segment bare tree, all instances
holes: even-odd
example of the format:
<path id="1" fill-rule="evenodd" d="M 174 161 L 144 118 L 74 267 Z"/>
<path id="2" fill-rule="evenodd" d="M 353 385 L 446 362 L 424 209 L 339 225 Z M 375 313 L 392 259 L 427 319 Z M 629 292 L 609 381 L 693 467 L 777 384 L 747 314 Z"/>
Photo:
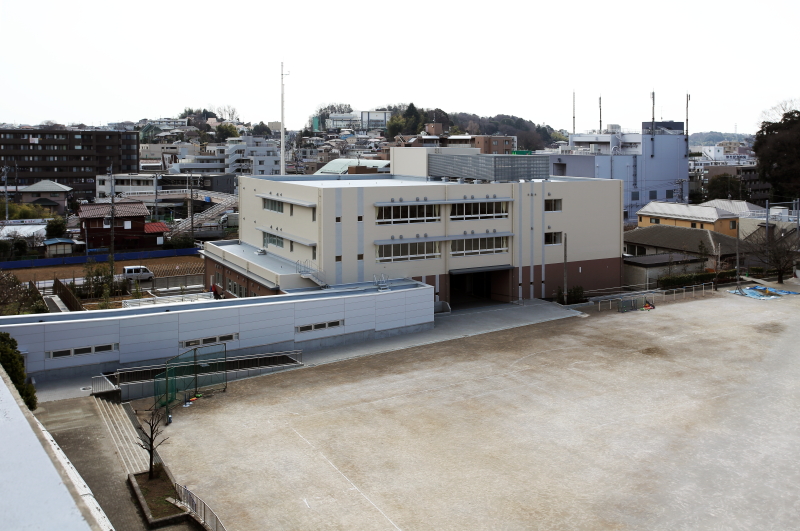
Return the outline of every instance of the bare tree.
<path id="1" fill-rule="evenodd" d="M 795 110 L 800 110 L 800 99 L 788 99 L 780 102 L 774 106 L 761 112 L 761 122 L 780 122 L 782 119 L 785 113 Z"/>
<path id="2" fill-rule="evenodd" d="M 158 447 L 169 439 L 168 437 L 158 440 L 161 437 L 163 429 L 163 422 L 165 414 L 164 410 L 155 406 L 151 411 L 149 417 L 145 420 L 143 425 L 140 424 L 137 428 L 141 433 L 143 437 L 138 440 L 137 444 L 149 453 L 149 479 L 154 479 L 154 456 Z"/>
<path id="3" fill-rule="evenodd" d="M 229 105 L 220 106 L 217 110 L 217 112 L 220 116 L 222 118 L 227 121 L 238 121 L 239 117 L 238 112 L 235 107 Z"/>
<path id="4" fill-rule="evenodd" d="M 785 276 L 791 273 L 798 256 L 798 248 L 800 248 L 800 235 L 796 227 L 786 228 L 780 228 L 774 223 L 770 223 L 768 227 L 761 227 L 747 237 L 744 241 L 744 248 L 746 253 L 765 266 L 765 270 L 774 269 L 778 277 L 778 283 L 783 283 Z"/>

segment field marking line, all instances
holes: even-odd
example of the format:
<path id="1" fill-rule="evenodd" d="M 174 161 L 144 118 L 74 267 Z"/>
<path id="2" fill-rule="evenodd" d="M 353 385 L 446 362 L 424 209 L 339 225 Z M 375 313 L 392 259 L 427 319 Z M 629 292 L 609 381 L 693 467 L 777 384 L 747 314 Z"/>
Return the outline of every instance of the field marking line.
<path id="1" fill-rule="evenodd" d="M 401 530 L 370 498 L 362 491 L 339 469 L 319 450 L 296 430 L 295 428 L 291 427 L 291 429 L 313 449 L 328 462 L 331 467 L 335 470 L 357 491 L 377 510 L 381 513 L 388 522 L 392 524 L 393 527 L 399 531 Z"/>

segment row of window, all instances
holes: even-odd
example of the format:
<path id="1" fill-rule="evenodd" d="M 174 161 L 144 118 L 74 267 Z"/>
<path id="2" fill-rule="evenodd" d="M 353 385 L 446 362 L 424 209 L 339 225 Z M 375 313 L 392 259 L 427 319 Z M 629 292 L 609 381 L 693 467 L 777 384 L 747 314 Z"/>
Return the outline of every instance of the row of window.
<path id="1" fill-rule="evenodd" d="M 108 344 L 74 348 L 50 351 L 47 354 L 49 358 L 59 358 L 82 355 L 119 350 L 119 343 L 114 343 L 112 344 Z"/>
<path id="2" fill-rule="evenodd" d="M 47 167 L 36 167 L 30 166 L 23 169 L 24 171 L 35 172 L 58 172 L 65 173 L 74 172 L 72 173 L 81 172 L 88 172 L 95 173 L 97 169 L 93 166 L 87 167 L 63 167 L 59 166 Z"/>
<path id="3" fill-rule="evenodd" d="M 338 320 L 336 321 L 332 321 L 314 324 L 308 325 L 304 325 L 296 327 L 296 332 L 306 332 L 308 331 L 324 329 L 342 326 L 344 325 L 344 320 Z"/>
<path id="4" fill-rule="evenodd" d="M 465 256 L 474 255 L 503 253 L 508 252 L 508 237 L 489 237 L 487 238 L 478 238 L 462 240 L 455 240 L 451 241 L 451 256 Z"/>
<path id="5" fill-rule="evenodd" d="M 239 340 L 239 333 L 231 333 L 220 335 L 188 340 L 180 342 L 180 348 L 187 348 L 219 343 L 229 341 Z"/>
<path id="6" fill-rule="evenodd" d="M 649 200 L 658 200 L 658 190 L 652 190 L 648 192 L 649 196 Z M 640 191 L 632 191 L 631 194 L 631 201 L 640 201 Z M 669 189 L 665 191 L 665 199 L 674 199 L 674 190 Z"/>
<path id="7" fill-rule="evenodd" d="M 284 240 L 282 237 L 269 233 L 264 232 L 263 235 L 263 247 L 267 247 L 271 245 L 281 248 L 284 248 Z"/>
<path id="8" fill-rule="evenodd" d="M 102 146 L 86 146 L 78 145 L 70 146 L 62 144 L 50 144 L 46 145 L 40 144 L 21 144 L 17 145 L 13 144 L 0 144 L 0 150 L 50 150 L 84 150 L 84 148 L 87 150 L 106 151 L 127 149 L 136 150 L 136 146 L 114 146 L 110 145 Z"/>
<path id="9" fill-rule="evenodd" d="M 271 199 L 265 198 L 262 201 L 264 211 L 265 210 L 272 211 L 274 212 L 283 213 L 284 209 L 284 203 L 282 202 Z"/>
<path id="10" fill-rule="evenodd" d="M 376 262 L 388 262 L 418 260 L 437 258 L 441 256 L 440 251 L 440 242 L 419 242 L 415 243 L 403 243 L 383 245 L 378 245 L 376 249 Z"/>
<path id="11" fill-rule="evenodd" d="M 232 294 L 239 298 L 243 298 L 247 296 L 247 288 L 245 284 L 241 284 L 229 278 L 227 280 L 227 291 Z"/>
<path id="12" fill-rule="evenodd" d="M 0 138 L 11 139 L 27 139 L 31 138 L 50 139 L 67 139 L 68 135 L 64 133 L 57 134 L 45 133 L 0 133 Z M 89 140 L 93 139 L 94 135 L 90 134 L 74 134 L 71 138 L 78 139 Z M 121 139 L 128 140 L 135 140 L 138 135 L 134 134 L 123 134 Z M 107 140 L 111 139 L 113 135 L 98 135 L 98 139 L 103 138 Z"/>

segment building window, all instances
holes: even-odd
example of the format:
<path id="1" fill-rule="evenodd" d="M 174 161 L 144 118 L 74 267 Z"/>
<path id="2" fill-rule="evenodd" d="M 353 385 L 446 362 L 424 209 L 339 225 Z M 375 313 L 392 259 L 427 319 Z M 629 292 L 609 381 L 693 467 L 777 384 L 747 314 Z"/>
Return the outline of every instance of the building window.
<path id="1" fill-rule="evenodd" d="M 729 229 L 733 230 L 737 228 L 736 222 L 735 220 L 729 222 Z"/>
<path id="2" fill-rule="evenodd" d="M 316 208 L 312 207 L 311 209 L 312 217 L 312 222 L 315 222 L 316 220 Z"/>
<path id="3" fill-rule="evenodd" d="M 284 240 L 282 237 L 269 233 L 264 232 L 263 235 L 263 245 L 265 248 L 271 245 L 281 248 L 285 247 L 284 246 Z"/>
<path id="4" fill-rule="evenodd" d="M 643 221 L 643 217 L 642 216 L 638 216 L 638 221 L 641 223 Z"/>
<path id="5" fill-rule="evenodd" d="M 237 340 L 239 337 L 239 333 L 231 333 L 213 336 L 181 341 L 179 344 L 181 348 L 191 348 L 199 346 Z"/>
<path id="6" fill-rule="evenodd" d="M 336 256 L 335 259 L 336 262 L 341 262 L 342 260 L 342 256 L 338 255 L 340 256 Z"/>
<path id="7" fill-rule="evenodd" d="M 493 140 L 492 143 L 492 145 L 496 145 L 494 146 L 498 145 L 498 141 L 497 140 Z"/>
<path id="8" fill-rule="evenodd" d="M 332 321 L 321 323 L 312 324 L 304 325 L 296 327 L 296 332 L 305 332 L 336 327 L 343 326 L 345 320 L 338 320 L 336 321 Z"/>
<path id="9" fill-rule="evenodd" d="M 440 221 L 440 205 L 399 205 L 397 206 L 387 206 L 377 207 L 376 216 L 376 224 L 398 224 L 417 223 L 436 222 Z"/>
<path id="10" fill-rule="evenodd" d="M 290 252 L 293 252 L 294 250 L 294 242 L 290 240 Z"/>
<path id="11" fill-rule="evenodd" d="M 264 198 L 262 201 L 263 203 L 263 209 L 266 210 L 281 213 L 283 213 L 283 204 L 282 202 L 271 199 Z"/>
<path id="12" fill-rule="evenodd" d="M 562 199 L 549 199 L 545 201 L 545 211 L 552 212 L 558 211 L 562 211 Z"/>
<path id="13" fill-rule="evenodd" d="M 548 232 L 544 234 L 544 241 L 545 245 L 560 245 L 562 242 L 562 232 Z"/>
<path id="14" fill-rule="evenodd" d="M 652 200 L 656 200 L 657 198 L 657 191 L 655 190 L 653 190 L 649 192 L 649 199 Z"/>
<path id="15" fill-rule="evenodd" d="M 119 350 L 119 343 L 112 343 L 114 344 L 97 345 L 95 346 L 81 347 L 51 351 L 47 353 L 49 358 L 58 358 L 75 356 Z"/>
<path id="16" fill-rule="evenodd" d="M 290 216 L 293 216 L 294 205 L 293 204 L 289 204 L 290 210 Z"/>
<path id="17" fill-rule="evenodd" d="M 704 225 L 702 222 L 700 225 L 701 230 L 702 229 L 704 229 Z"/>
<path id="18" fill-rule="evenodd" d="M 357 219 L 358 222 L 363 222 L 363 216 L 358 216 Z"/>
<path id="19" fill-rule="evenodd" d="M 336 223 L 340 223 L 341 221 L 341 217 L 336 217 L 335 220 Z"/>
<path id="20" fill-rule="evenodd" d="M 697 224 L 696 222 L 691 222 L 691 228 L 696 228 Z"/>
<path id="21" fill-rule="evenodd" d="M 672 199 L 674 196 L 674 190 L 666 190 L 666 199 Z"/>
<path id="22" fill-rule="evenodd" d="M 635 191 L 631 192 L 631 201 L 639 201 L 639 193 L 638 191 Z"/>
<path id="23" fill-rule="evenodd" d="M 440 258 L 440 249 L 439 242 L 417 242 L 413 243 L 401 243 L 376 246 L 376 262 L 389 262 L 404 261 Z"/>
<path id="24" fill-rule="evenodd" d="M 653 224 L 660 224 L 660 219 L 658 218 L 650 218 L 650 223 Z"/>
<path id="25" fill-rule="evenodd" d="M 503 253 L 508 252 L 508 237 L 489 237 L 487 238 L 476 238 L 460 240 L 455 240 L 451 241 L 451 256 L 462 256 Z"/>
<path id="26" fill-rule="evenodd" d="M 450 220 L 456 220 L 485 219 L 508 218 L 508 202 L 483 202 L 481 203 L 463 203 L 453 204 L 451 207 Z"/>
<path id="27" fill-rule="evenodd" d="M 363 261 L 364 257 L 364 255 L 362 254 L 358 254 L 357 256 L 357 260 L 359 261 Z"/>

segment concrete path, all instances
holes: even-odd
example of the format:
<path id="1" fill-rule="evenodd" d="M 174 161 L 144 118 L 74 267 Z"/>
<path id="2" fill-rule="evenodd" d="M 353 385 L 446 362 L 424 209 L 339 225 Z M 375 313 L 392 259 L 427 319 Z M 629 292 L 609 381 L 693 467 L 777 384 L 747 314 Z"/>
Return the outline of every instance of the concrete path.
<path id="1" fill-rule="evenodd" d="M 149 529 L 132 490 L 127 482 L 127 470 L 123 464 L 121 451 L 101 414 L 94 396 L 44 403 L 36 410 L 35 415 L 49 431 L 90 488 L 98 502 L 117 531 L 145 531 Z M 198 529 L 188 524 L 160 528 L 170 531 L 187 531 Z"/>
<path id="2" fill-rule="evenodd" d="M 303 353 L 303 361 L 305 365 L 316 365 L 369 355 L 393 351 L 514 328 L 554 320 L 584 315 L 580 312 L 564 308 L 557 304 L 541 300 L 535 299 L 522 305 L 496 305 L 455 311 L 449 314 L 435 315 L 435 329 L 415 334 L 406 334 L 350 345 Z"/>

